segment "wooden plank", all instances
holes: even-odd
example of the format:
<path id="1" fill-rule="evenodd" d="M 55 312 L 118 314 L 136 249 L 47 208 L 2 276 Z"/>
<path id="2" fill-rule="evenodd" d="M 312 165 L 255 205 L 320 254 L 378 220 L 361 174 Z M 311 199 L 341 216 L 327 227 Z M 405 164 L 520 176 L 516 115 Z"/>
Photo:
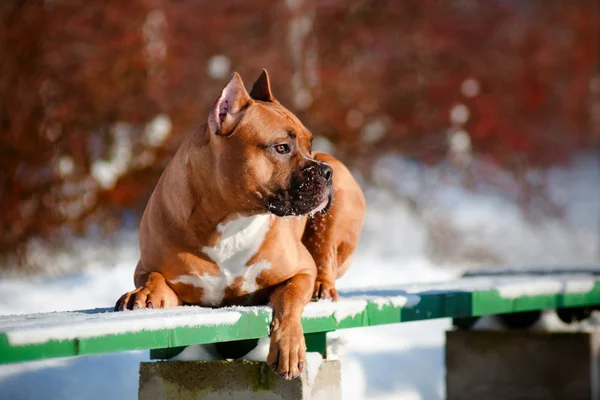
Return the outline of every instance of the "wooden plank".
<path id="1" fill-rule="evenodd" d="M 170 348 L 189 345 L 267 337 L 272 311 L 267 307 L 239 307 L 211 310 L 200 307 L 182 307 L 165 310 L 142 310 L 113 313 L 106 309 L 14 316 L 0 316 L 0 364 L 60 357 L 118 352 L 132 350 Z M 306 334 L 321 333 L 342 329 L 448 317 L 453 318 L 567 307 L 600 306 L 600 277 L 588 274 L 577 275 L 527 276 L 493 278 L 469 277 L 450 282 L 442 282 L 433 284 L 407 285 L 398 288 L 373 291 L 342 291 L 342 299 L 337 303 L 324 302 L 312 303 L 306 307 L 302 322 Z"/>

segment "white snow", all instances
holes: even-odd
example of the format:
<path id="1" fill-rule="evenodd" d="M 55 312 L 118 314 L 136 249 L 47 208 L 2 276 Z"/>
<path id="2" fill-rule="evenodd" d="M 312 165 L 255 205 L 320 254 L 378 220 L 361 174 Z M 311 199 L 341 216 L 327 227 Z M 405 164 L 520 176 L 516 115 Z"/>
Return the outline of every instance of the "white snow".
<path id="1" fill-rule="evenodd" d="M 585 293 L 590 292 L 593 288 L 595 283 L 591 280 L 587 279 L 585 280 L 581 280 L 577 281 L 577 280 L 567 282 L 565 286 L 565 293 Z"/>
<path id="2" fill-rule="evenodd" d="M 417 305 L 420 301 L 420 296 L 416 295 L 409 295 L 405 296 L 392 296 L 388 297 L 390 304 L 395 307 L 413 307 Z"/>
<path id="3" fill-rule="evenodd" d="M 483 160 L 474 159 L 469 171 L 471 182 L 495 182 L 495 186 L 483 183 L 471 190 L 462 185 L 465 180 L 465 173 L 447 164 L 432 169 L 394 153 L 377 161 L 372 177 L 379 185 L 389 188 L 389 192 L 367 188 L 368 215 L 361 244 L 361 257 L 375 257 L 378 261 L 392 259 L 408 265 L 396 269 L 396 273 L 407 273 L 406 268 L 413 269 L 416 262 L 430 266 L 436 264 L 469 266 L 496 265 L 527 266 L 532 265 L 581 267 L 598 264 L 600 252 L 598 234 L 600 215 L 600 173 L 597 154 L 583 154 L 575 159 L 571 167 L 529 172 L 527 176 L 531 181 L 537 177 L 549 187 L 547 199 L 557 204 L 562 216 L 553 217 L 542 214 L 539 207 L 532 206 L 532 212 L 524 215 L 519 205 L 520 200 L 519 183 L 513 175 Z"/>
<path id="4" fill-rule="evenodd" d="M 526 282 L 505 284 L 498 287 L 498 291 L 501 297 L 513 299 L 524 295 L 533 296 L 538 295 L 559 293 L 563 285 L 560 282 L 552 280 L 547 280 L 539 282 Z"/>
<path id="5" fill-rule="evenodd" d="M 347 354 L 347 342 L 344 338 L 340 336 L 335 333 L 331 333 L 327 335 L 327 359 L 339 359 Z"/>
<path id="6" fill-rule="evenodd" d="M 306 352 L 306 364 L 307 378 L 309 386 L 312 386 L 318 373 L 323 361 L 321 354 L 317 352 Z"/>
<path id="7" fill-rule="evenodd" d="M 96 313 L 78 312 L 60 312 L 49 314 L 29 314 L 27 320 L 18 315 L 12 316 L 0 316 L 0 322 L 1 330 L 7 334 L 8 340 L 11 345 L 20 345 L 42 343 L 52 340 L 65 340 L 77 338 L 87 338 L 145 330 L 156 330 L 187 326 L 218 325 L 235 324 L 240 318 L 242 313 L 228 309 L 218 309 L 214 310 L 197 307 L 179 307 L 175 309 L 148 309 L 117 313 L 107 308 Z"/>
<path id="8" fill-rule="evenodd" d="M 327 317 L 332 315 L 338 323 L 344 319 L 353 317 L 365 310 L 367 305 L 367 300 L 363 299 L 341 299 L 335 303 L 329 300 L 323 300 L 316 302 L 309 303 L 305 308 L 303 313 L 303 317 L 308 318 L 318 318 Z"/>
<path id="9" fill-rule="evenodd" d="M 554 310 L 546 310 L 542 312 L 540 319 L 528 330 L 537 331 L 548 331 L 571 332 L 575 332 L 598 331 L 600 328 L 600 311 L 592 311 L 590 318 L 569 324 L 561 321 Z M 494 316 L 484 316 L 479 319 L 473 327 L 473 329 L 480 329 L 484 330 L 495 329 L 502 329 L 503 327 L 501 322 Z"/>
<path id="10" fill-rule="evenodd" d="M 572 280 L 562 281 L 553 278 L 543 277 L 539 277 L 531 278 L 523 277 L 523 282 L 513 283 L 505 283 L 498 286 L 498 291 L 503 298 L 516 298 L 522 296 L 530 296 L 563 293 L 586 293 L 590 291 L 594 288 L 595 281 L 590 277 L 581 277 L 575 276 Z"/>
<path id="11" fill-rule="evenodd" d="M 170 360 L 175 361 L 208 361 L 217 360 L 221 359 L 216 351 L 213 344 L 200 344 L 188 346 L 180 353 L 170 359 Z"/>
<path id="12" fill-rule="evenodd" d="M 256 347 L 248 353 L 241 358 L 253 361 L 262 361 L 262 362 L 266 361 L 270 345 L 270 338 L 266 337 L 267 338 L 260 338 Z"/>
<path id="13" fill-rule="evenodd" d="M 396 289 L 392 290 L 393 291 L 403 292 L 403 294 L 399 295 L 398 294 L 390 295 L 386 293 L 385 297 L 377 293 L 379 289 L 373 288 L 370 292 L 369 290 L 354 292 L 355 297 L 360 297 L 376 304 L 380 310 L 385 306 L 391 306 L 399 308 L 407 307 L 408 308 L 416 306 L 420 301 L 420 296 Z M 353 291 L 342 291 L 341 294 L 347 296 L 352 295 Z M 368 293 L 361 296 L 356 296 L 356 293 Z"/>

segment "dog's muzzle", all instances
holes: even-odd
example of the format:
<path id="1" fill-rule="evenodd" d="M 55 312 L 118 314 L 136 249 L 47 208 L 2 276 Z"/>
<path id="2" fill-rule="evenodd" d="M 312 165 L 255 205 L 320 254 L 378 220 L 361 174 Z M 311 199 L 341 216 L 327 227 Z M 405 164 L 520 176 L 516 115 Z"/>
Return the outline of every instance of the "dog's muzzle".
<path id="1" fill-rule="evenodd" d="M 319 212 L 324 214 L 331 208 L 334 198 L 332 182 L 333 176 L 333 170 L 328 164 L 315 161 L 300 171 L 292 177 L 289 188 L 285 190 L 280 190 L 266 200 L 266 205 L 268 210 L 272 213 L 278 216 L 298 216 L 312 214 Z"/>

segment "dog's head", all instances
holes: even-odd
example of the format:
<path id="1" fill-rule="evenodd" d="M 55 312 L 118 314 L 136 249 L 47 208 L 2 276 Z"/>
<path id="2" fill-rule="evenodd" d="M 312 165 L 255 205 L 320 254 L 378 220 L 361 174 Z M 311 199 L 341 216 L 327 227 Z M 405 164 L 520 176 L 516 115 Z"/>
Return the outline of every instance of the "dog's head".
<path id="1" fill-rule="evenodd" d="M 312 135 L 295 116 L 273 97 L 267 72 L 263 71 L 248 95 L 239 74 L 235 72 L 217 100 L 208 117 L 209 144 L 212 148 L 216 174 L 214 183 L 230 204 L 236 204 L 237 211 L 254 212 L 270 212 L 278 216 L 303 215 L 319 212 L 326 213 L 331 206 L 333 199 L 332 177 L 333 171 L 330 166 L 314 159 L 311 154 Z"/>

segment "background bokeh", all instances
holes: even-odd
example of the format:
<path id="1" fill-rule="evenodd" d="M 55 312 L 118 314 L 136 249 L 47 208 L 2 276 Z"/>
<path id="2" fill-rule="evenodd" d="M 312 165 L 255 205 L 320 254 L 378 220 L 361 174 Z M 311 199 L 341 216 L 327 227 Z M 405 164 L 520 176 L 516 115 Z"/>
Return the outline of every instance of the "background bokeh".
<path id="1" fill-rule="evenodd" d="M 380 187 L 391 185 L 374 165 L 392 153 L 420 167 L 437 168 L 443 181 L 449 173 L 456 184 L 476 193 L 490 193 L 513 202 L 529 218 L 564 218 L 565 201 L 549 193 L 547 173 L 551 167 L 571 165 L 577 157 L 597 150 L 600 129 L 599 18 L 598 1 L 432 0 L 389 2 L 371 0 L 203 1 L 140 0 L 93 2 L 83 0 L 5 1 L 1 2 L 0 41 L 0 251 L 3 269 L 33 271 L 48 267 L 30 252 L 42 246 L 64 246 L 74 237 L 104 238 L 126 227 L 134 230 L 154 185 L 184 135 L 204 122 L 214 100 L 233 70 L 240 73 L 249 87 L 264 66 L 270 72 L 276 97 L 297 114 L 318 139 L 317 146 L 330 151 L 350 165 L 364 184 Z M 420 191 L 392 191 L 418 213 L 424 206 Z M 405 171 L 399 168 L 390 175 L 401 179 Z M 483 257 L 481 261 L 504 261 L 499 257 Z"/>
<path id="2" fill-rule="evenodd" d="M 120 295 L 133 288 L 133 271 L 139 257 L 137 230 L 147 199 L 183 137 L 206 121 L 209 110 L 233 71 L 240 73 L 248 89 L 264 67 L 269 71 L 275 97 L 297 114 L 315 136 L 314 147 L 334 154 L 348 165 L 366 193 L 368 208 L 360 242 L 349 271 L 336 283 L 339 289 L 386 286 L 456 278 L 468 268 L 575 267 L 600 266 L 600 3 L 596 0 L 275 0 L 0 0 L 0 315 L 111 307 Z M 334 346 L 348 349 L 342 363 L 343 399 L 444 399 L 444 330 L 452 327 L 449 319 L 340 331 Z M 90 357 L 69 358 L 0 366 L 0 399 L 136 399 L 139 361 L 148 361 L 148 352 L 130 352 Z"/>

